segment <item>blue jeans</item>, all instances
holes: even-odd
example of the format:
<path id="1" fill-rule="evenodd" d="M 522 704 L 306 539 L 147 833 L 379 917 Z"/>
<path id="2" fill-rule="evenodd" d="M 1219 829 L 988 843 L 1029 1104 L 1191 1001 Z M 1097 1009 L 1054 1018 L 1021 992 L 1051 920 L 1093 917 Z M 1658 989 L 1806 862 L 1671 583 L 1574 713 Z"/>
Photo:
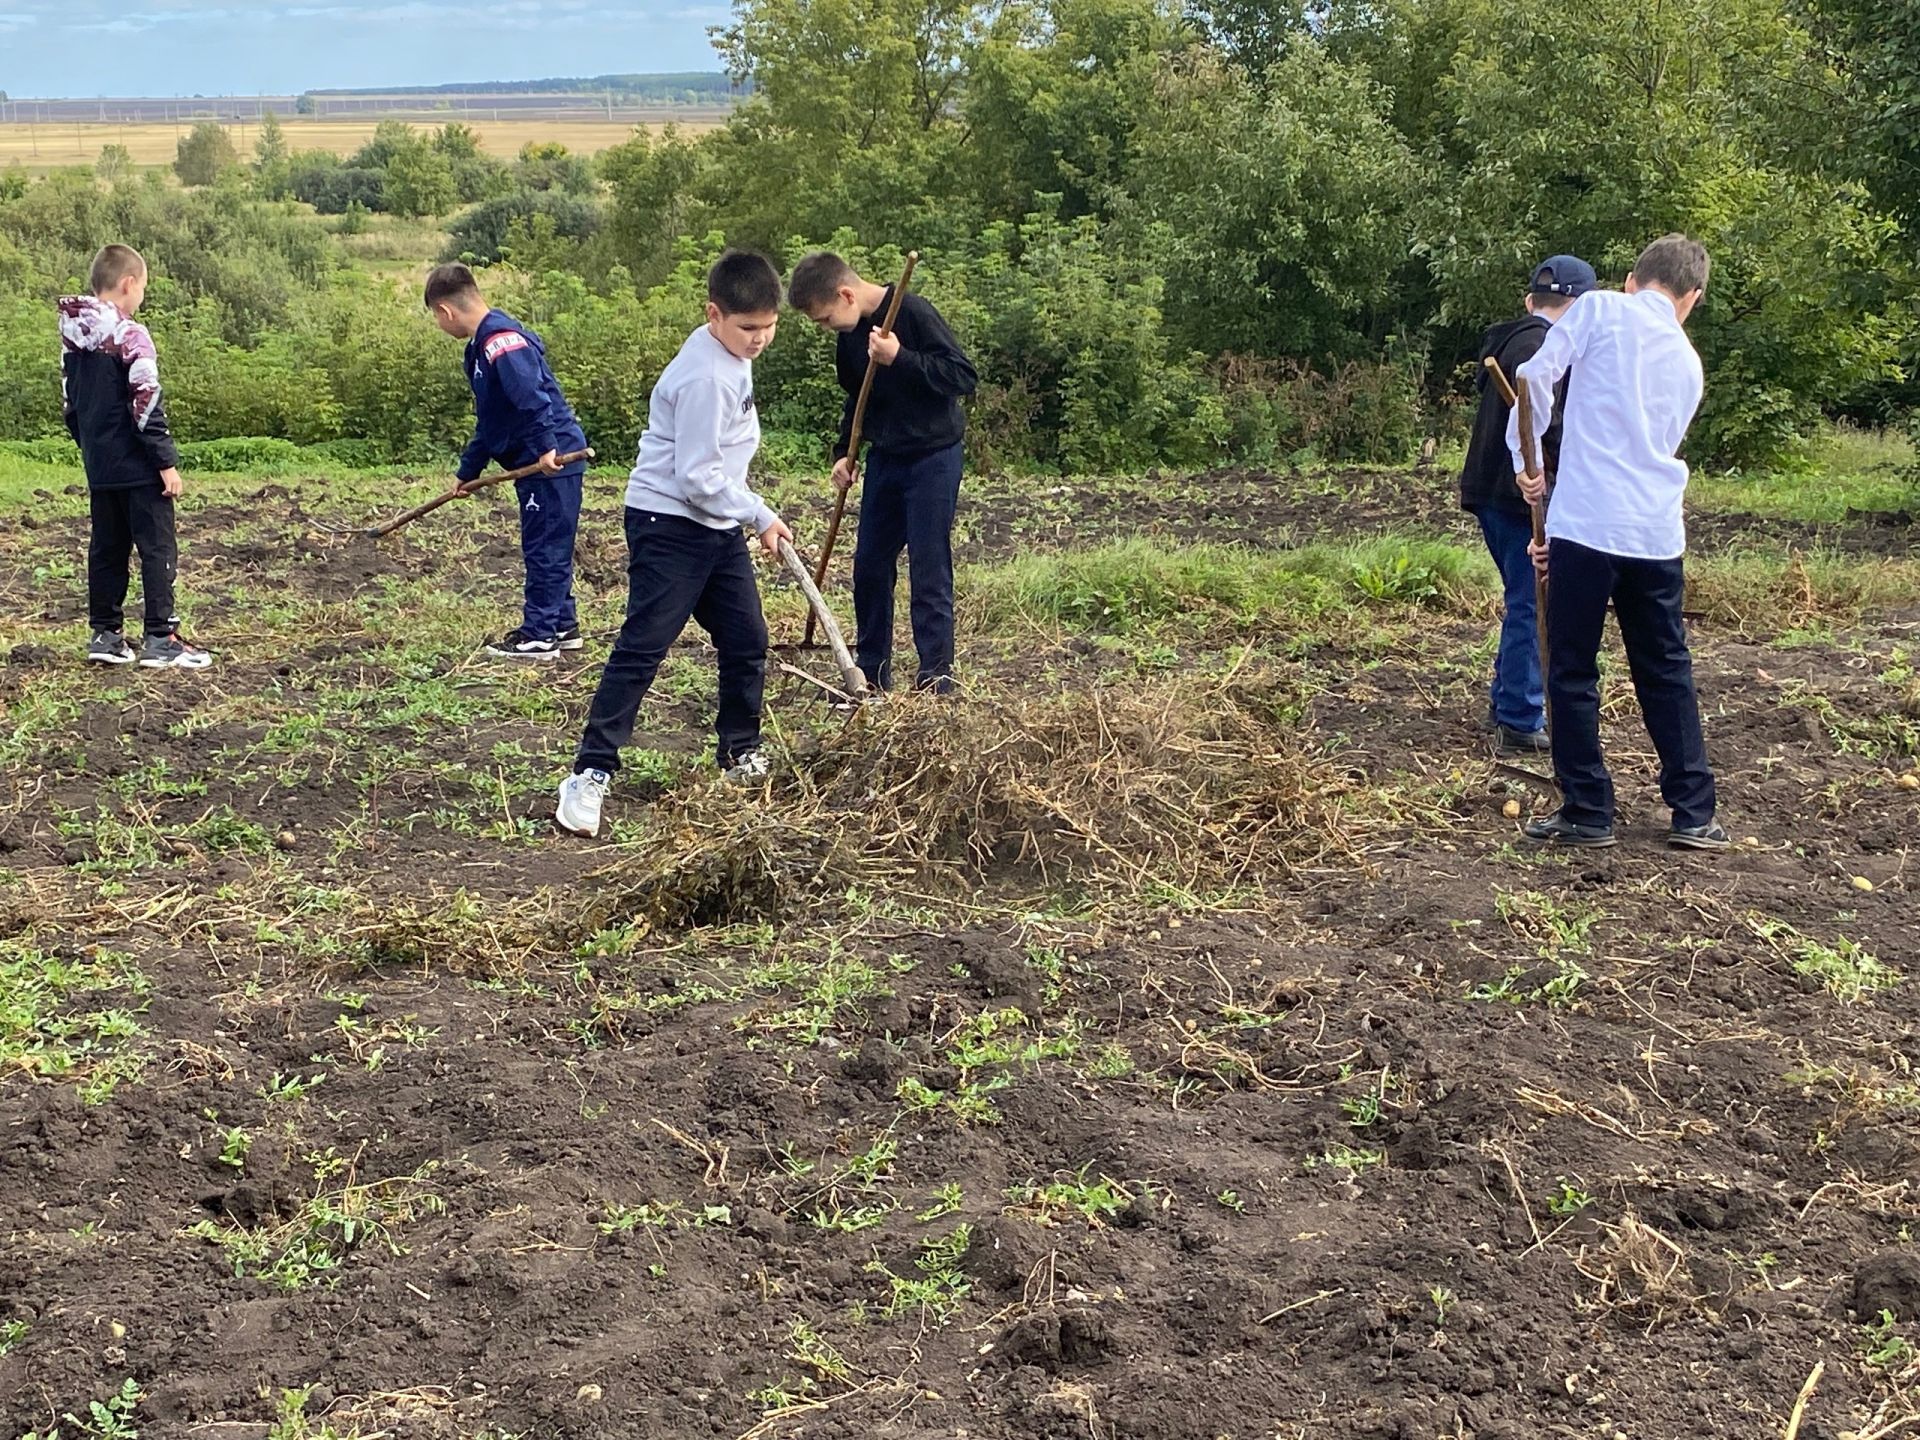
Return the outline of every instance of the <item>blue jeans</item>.
<path id="1" fill-rule="evenodd" d="M 518 501 L 525 579 L 522 628 L 529 636 L 546 639 L 577 626 L 577 616 L 573 591 L 575 541 L 582 504 L 584 466 L 556 476 L 539 475 L 514 481 Z"/>
<path id="2" fill-rule="evenodd" d="M 1555 717 L 1552 752 L 1566 818 L 1581 825 L 1612 826 L 1615 794 L 1600 745 L 1598 657 L 1608 602 L 1612 601 L 1644 722 L 1661 762 L 1660 787 L 1678 828 L 1711 823 L 1715 812 L 1715 783 L 1707 758 L 1682 611 L 1684 582 L 1682 559 L 1654 561 L 1618 557 L 1559 538 L 1550 541 L 1549 572 L 1552 599 L 1548 620 L 1550 680 Z"/>
<path id="3" fill-rule="evenodd" d="M 908 551 L 912 629 L 919 662 L 916 688 L 949 689 L 955 649 L 952 535 L 963 469 L 963 446 L 959 444 L 908 460 L 877 452 L 870 454 L 865 469 L 853 570 L 857 663 L 876 690 L 891 688 L 895 588 L 901 550 Z"/>
<path id="4" fill-rule="evenodd" d="M 692 618 L 710 634 L 718 654 L 719 699 L 716 759 L 725 768 L 759 747 L 768 635 L 746 539 L 740 528 L 715 529 L 686 518 L 627 507 L 623 513 L 629 546 L 629 595 L 625 620 L 601 676 L 578 749 L 575 770 L 617 771 L 619 752 L 631 739 L 639 708 L 671 646 Z"/>
<path id="5" fill-rule="evenodd" d="M 1491 712 L 1495 723 L 1526 734 L 1542 730 L 1546 724 L 1543 679 L 1540 671 L 1534 570 L 1527 548 L 1532 539 L 1531 518 L 1525 513 L 1487 505 L 1474 511 L 1490 553 L 1501 573 L 1504 595 L 1504 612 L 1491 691 Z"/>

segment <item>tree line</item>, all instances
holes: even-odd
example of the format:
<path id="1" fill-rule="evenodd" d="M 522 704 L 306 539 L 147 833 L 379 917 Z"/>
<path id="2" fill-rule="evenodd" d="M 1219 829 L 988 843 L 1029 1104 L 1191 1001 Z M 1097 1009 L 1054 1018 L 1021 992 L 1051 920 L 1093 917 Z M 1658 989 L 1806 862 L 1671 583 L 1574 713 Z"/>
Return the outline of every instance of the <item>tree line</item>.
<path id="1" fill-rule="evenodd" d="M 158 248 L 154 327 L 179 376 L 181 423 L 219 434 L 372 445 L 394 458 L 438 450 L 461 428 L 464 395 L 410 289 L 349 270 L 345 239 L 375 211 L 447 219 L 447 254 L 498 269 L 490 288 L 547 332 L 556 367 L 604 449 L 629 443 L 653 375 L 698 313 L 697 265 L 721 243 L 753 245 L 787 264 L 813 244 L 834 244 L 883 277 L 909 245 L 923 253 L 923 283 L 982 362 L 975 435 L 993 461 L 1083 471 L 1314 457 L 1396 461 L 1461 424 L 1479 329 L 1514 311 L 1530 263 L 1554 251 L 1580 252 L 1616 283 L 1645 239 L 1672 228 L 1699 235 L 1716 259 L 1711 290 L 1692 327 L 1710 376 L 1692 458 L 1732 466 L 1785 461 L 1825 415 L 1891 424 L 1913 412 L 1920 326 L 1912 241 L 1920 200 L 1920 0 L 1637 0 L 1605 9 L 1520 0 L 1385 0 L 1278 7 L 1237 0 L 740 0 L 714 44 L 748 97 L 716 131 L 638 134 L 590 161 L 551 146 L 493 160 L 465 127 L 384 126 L 353 156 L 290 154 L 273 124 L 244 158 L 215 126 L 182 144 L 178 189 L 122 174 L 0 183 L 0 369 L 17 374 L 28 332 L 44 360 L 45 300 L 108 233 Z M 793 325 L 761 364 L 768 417 L 810 463 L 838 405 L 820 339 Z M 29 388 L 0 400 L 0 436 L 50 434 Z M 390 383 L 364 345 L 394 356 Z"/>

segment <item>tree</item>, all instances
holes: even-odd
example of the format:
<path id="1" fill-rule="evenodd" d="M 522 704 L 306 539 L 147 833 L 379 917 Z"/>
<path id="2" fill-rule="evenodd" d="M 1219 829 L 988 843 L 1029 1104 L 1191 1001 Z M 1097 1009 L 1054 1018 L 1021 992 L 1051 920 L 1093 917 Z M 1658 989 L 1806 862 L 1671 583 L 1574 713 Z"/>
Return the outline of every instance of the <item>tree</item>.
<path id="1" fill-rule="evenodd" d="M 387 211 L 412 218 L 438 216 L 453 208 L 457 195 L 452 168 L 446 156 L 425 142 L 415 141 L 392 155 L 386 169 L 386 180 L 383 192 Z"/>
<path id="2" fill-rule="evenodd" d="M 238 164 L 238 158 L 227 131 L 216 122 L 207 121 L 196 125 L 192 132 L 179 142 L 174 169 L 183 184 L 190 186 L 212 185 L 222 171 Z"/>
<path id="3" fill-rule="evenodd" d="M 134 166 L 131 154 L 127 147 L 118 143 L 110 143 L 102 148 L 94 168 L 96 176 L 105 183 L 112 184 L 132 173 Z"/>
<path id="4" fill-rule="evenodd" d="M 300 116 L 313 116 L 316 112 L 316 104 L 313 96 L 309 93 L 304 93 L 296 97 L 295 106 L 296 114 Z"/>
<path id="5" fill-rule="evenodd" d="M 291 172 L 291 155 L 282 126 L 276 114 L 269 110 L 262 117 L 255 149 L 255 174 L 256 186 L 260 194 L 270 199 L 283 199 L 289 191 Z"/>
<path id="6" fill-rule="evenodd" d="M 385 169 L 399 153 L 425 143 L 405 121 L 385 120 L 378 123 L 370 140 L 346 162 L 354 168 Z"/>
<path id="7" fill-rule="evenodd" d="M 481 153 L 478 133 L 470 126 L 461 122 L 448 122 L 435 132 L 432 143 L 437 150 L 457 166 L 460 162 L 477 158 Z"/>
<path id="8" fill-rule="evenodd" d="M 1377 321 L 1407 287 L 1414 212 L 1423 185 L 1417 158 L 1386 117 L 1389 101 L 1364 71 L 1342 65 L 1309 39 L 1293 48 L 1270 68 L 1264 92 L 1253 87 L 1241 70 L 1206 52 L 1165 66 L 1130 141 L 1123 219 L 1138 249 L 1167 281 L 1167 305 L 1180 338 L 1211 355 L 1226 351 L 1313 359 L 1369 353 L 1382 339 Z"/>

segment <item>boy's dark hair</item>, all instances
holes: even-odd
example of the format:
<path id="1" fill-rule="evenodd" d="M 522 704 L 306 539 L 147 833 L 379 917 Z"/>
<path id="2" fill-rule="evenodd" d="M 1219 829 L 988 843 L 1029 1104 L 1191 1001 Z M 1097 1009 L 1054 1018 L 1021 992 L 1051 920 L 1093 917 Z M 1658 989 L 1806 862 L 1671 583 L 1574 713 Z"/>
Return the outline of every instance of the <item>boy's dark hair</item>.
<path id="1" fill-rule="evenodd" d="M 467 295 L 479 296 L 479 286 L 470 268 L 463 263 L 451 262 L 436 267 L 428 276 L 425 288 L 424 303 L 429 308 L 441 303 L 456 300 Z"/>
<path id="2" fill-rule="evenodd" d="M 777 312 L 780 305 L 781 287 L 778 272 L 770 260 L 755 252 L 728 249 L 711 267 L 708 277 L 708 298 L 725 315 L 760 314 Z"/>
<path id="3" fill-rule="evenodd" d="M 792 306 L 808 314 L 834 300 L 839 289 L 857 282 L 860 278 L 851 265 L 836 253 L 820 251 L 808 255 L 796 265 L 789 282 L 788 297 Z"/>
<path id="4" fill-rule="evenodd" d="M 92 260 L 89 279 L 90 288 L 95 295 L 102 295 L 116 288 L 127 278 L 144 272 L 147 267 L 140 253 L 125 244 L 111 243 L 102 247 Z"/>
<path id="5" fill-rule="evenodd" d="M 1657 285 L 1677 297 L 1683 297 L 1697 290 L 1704 290 L 1708 279 L 1710 264 L 1706 249 L 1701 243 L 1677 231 L 1664 236 L 1647 245 L 1635 263 L 1633 274 L 1640 283 Z"/>

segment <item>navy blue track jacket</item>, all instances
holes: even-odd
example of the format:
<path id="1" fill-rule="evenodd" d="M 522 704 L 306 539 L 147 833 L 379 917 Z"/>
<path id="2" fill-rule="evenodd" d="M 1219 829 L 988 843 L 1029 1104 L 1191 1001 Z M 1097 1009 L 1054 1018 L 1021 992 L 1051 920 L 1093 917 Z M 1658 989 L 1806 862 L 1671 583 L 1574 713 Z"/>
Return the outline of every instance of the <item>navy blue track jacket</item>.
<path id="1" fill-rule="evenodd" d="M 587 447 L 583 429 L 568 405 L 549 366 L 540 339 L 502 311 L 490 309 L 466 347 L 465 365 L 474 400 L 476 419 L 475 435 L 462 454 L 457 476 L 463 483 L 479 478 L 491 460 L 510 470 L 536 463 L 549 449 L 564 454 Z M 584 461 L 561 470 L 562 475 L 584 474 Z"/>

